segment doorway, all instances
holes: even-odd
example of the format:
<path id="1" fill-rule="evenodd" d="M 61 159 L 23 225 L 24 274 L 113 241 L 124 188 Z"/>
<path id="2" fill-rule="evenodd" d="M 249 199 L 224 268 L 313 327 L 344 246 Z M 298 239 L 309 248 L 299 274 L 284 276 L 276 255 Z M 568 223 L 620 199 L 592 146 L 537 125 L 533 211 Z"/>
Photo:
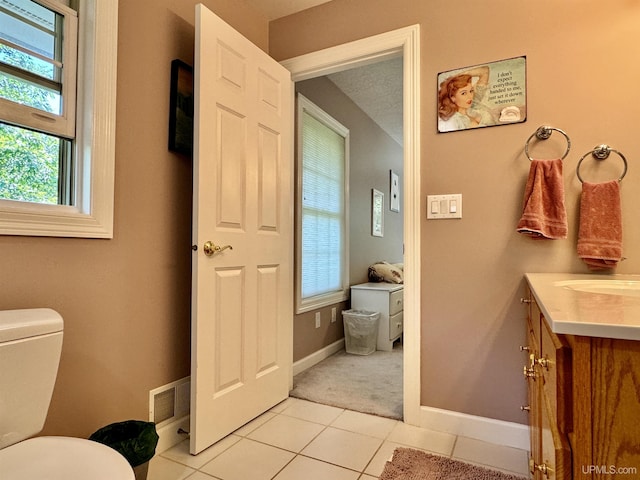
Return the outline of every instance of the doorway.
<path id="1" fill-rule="evenodd" d="M 342 312 L 345 308 L 379 310 L 380 339 L 373 332 L 365 349 L 350 344 L 351 336 L 345 336 L 347 354 L 343 349 L 296 375 L 291 396 L 361 412 L 402 420 L 403 405 L 402 392 L 402 307 L 395 307 L 391 315 L 379 302 L 391 296 L 401 302 L 403 267 L 403 226 L 402 189 L 390 188 L 403 179 L 402 56 L 397 57 L 296 83 L 298 139 L 311 135 L 318 126 L 301 120 L 299 114 L 309 108 L 326 121 L 339 126 L 348 134 L 347 170 L 344 192 L 333 190 L 337 184 L 329 168 L 332 149 L 327 149 L 322 158 L 323 174 L 317 175 L 315 166 L 319 142 L 299 142 L 296 150 L 298 175 L 313 177 L 305 181 L 298 180 L 297 187 L 310 189 L 297 194 L 297 209 L 303 201 L 314 207 L 306 213 L 296 215 L 298 238 L 297 255 L 303 255 L 306 260 L 297 259 L 298 266 L 310 264 L 306 274 L 298 268 L 299 284 L 311 283 L 317 287 L 320 278 L 324 282 L 335 277 L 328 274 L 346 263 L 345 274 L 336 275 L 335 283 L 342 277 L 348 295 L 350 286 L 359 285 L 351 292 L 363 298 L 351 299 L 351 303 L 330 305 L 337 310 L 333 315 L 321 315 L 321 322 L 314 322 L 314 310 L 294 315 L 294 359 L 315 351 L 319 344 L 326 345 L 342 338 Z M 318 216 L 324 220 L 331 212 L 319 211 L 321 205 L 330 205 L 343 196 L 346 207 L 346 249 L 338 248 L 340 237 L 317 231 L 333 224 L 315 221 L 310 232 L 299 224 L 305 218 Z M 369 284 L 369 268 L 388 274 L 380 284 Z M 381 199 L 378 212 L 380 223 L 374 226 L 372 216 L 374 193 Z M 336 252 L 331 261 L 317 261 L 330 253 L 327 242 L 336 242 Z M 354 351 L 367 353 L 366 357 L 353 355 Z M 323 182 L 328 184 L 320 189 L 316 185 Z M 355 328 L 353 319 L 348 322 Z"/>
<path id="2" fill-rule="evenodd" d="M 403 58 L 403 115 L 404 133 L 403 137 L 404 203 L 403 207 L 404 233 L 404 276 L 405 280 L 404 303 L 404 321 L 403 416 L 405 423 L 417 425 L 420 419 L 420 224 L 421 215 L 420 188 L 420 87 L 419 26 L 416 25 L 298 57 L 281 62 L 292 74 L 292 80 L 296 82 L 326 75 L 400 56 Z"/>

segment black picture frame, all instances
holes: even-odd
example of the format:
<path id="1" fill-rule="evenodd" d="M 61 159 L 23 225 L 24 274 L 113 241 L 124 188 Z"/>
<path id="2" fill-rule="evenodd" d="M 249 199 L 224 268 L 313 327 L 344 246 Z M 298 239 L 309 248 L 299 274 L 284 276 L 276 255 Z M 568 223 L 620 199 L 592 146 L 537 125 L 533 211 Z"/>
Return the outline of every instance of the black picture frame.
<path id="1" fill-rule="evenodd" d="M 169 117 L 169 136 L 168 147 L 170 151 L 184 154 L 191 155 L 193 151 L 194 94 L 193 73 L 193 67 L 180 60 L 176 59 L 171 62 L 170 104 Z"/>

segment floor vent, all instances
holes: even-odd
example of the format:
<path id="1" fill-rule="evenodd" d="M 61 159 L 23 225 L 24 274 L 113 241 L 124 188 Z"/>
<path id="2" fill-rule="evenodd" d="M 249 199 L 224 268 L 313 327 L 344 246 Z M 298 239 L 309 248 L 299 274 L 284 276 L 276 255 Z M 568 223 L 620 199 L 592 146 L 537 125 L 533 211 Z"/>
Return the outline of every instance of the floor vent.
<path id="1" fill-rule="evenodd" d="M 189 414 L 190 394 L 190 379 L 188 377 L 164 386 L 152 390 L 149 397 L 150 405 L 150 420 L 158 425 L 168 421 L 177 419 Z"/>

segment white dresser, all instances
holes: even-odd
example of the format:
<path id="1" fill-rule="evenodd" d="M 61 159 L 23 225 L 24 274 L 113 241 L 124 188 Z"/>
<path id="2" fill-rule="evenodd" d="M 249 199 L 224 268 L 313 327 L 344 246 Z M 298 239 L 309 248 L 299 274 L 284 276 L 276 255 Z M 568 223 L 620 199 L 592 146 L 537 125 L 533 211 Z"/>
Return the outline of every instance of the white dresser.
<path id="1" fill-rule="evenodd" d="M 403 331 L 403 285 L 387 283 L 364 283 L 351 286 L 351 308 L 356 309 L 372 311 L 380 313 L 378 328 L 377 346 L 377 350 L 390 351 L 393 349 L 393 342 L 399 338 Z"/>

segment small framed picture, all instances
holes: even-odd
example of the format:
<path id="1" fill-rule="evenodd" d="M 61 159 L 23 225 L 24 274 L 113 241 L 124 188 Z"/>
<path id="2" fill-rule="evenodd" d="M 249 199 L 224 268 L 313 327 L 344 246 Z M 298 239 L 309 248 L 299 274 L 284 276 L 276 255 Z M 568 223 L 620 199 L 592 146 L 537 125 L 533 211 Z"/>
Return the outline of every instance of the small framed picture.
<path id="1" fill-rule="evenodd" d="M 372 236 L 380 237 L 384 237 L 384 193 L 381 192 L 375 189 L 372 189 Z"/>
<path id="2" fill-rule="evenodd" d="M 192 67 L 178 59 L 171 61 L 170 109 L 169 120 L 169 139 L 168 146 L 169 150 L 184 154 L 191 155 L 193 150 L 194 106 L 194 94 L 193 71 Z"/>
<path id="3" fill-rule="evenodd" d="M 400 212 L 400 193 L 399 178 L 398 174 L 391 170 L 390 173 L 390 210 L 394 212 Z"/>

